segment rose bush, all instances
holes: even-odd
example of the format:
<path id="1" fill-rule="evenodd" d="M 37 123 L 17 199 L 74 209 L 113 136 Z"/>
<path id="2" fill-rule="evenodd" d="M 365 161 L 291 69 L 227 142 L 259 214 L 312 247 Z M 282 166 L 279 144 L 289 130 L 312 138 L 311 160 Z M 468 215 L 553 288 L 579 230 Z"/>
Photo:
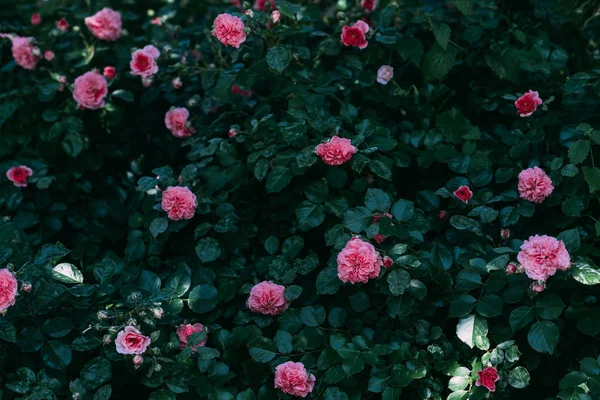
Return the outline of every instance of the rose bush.
<path id="1" fill-rule="evenodd" d="M 590 399 L 599 398 L 600 270 L 594 262 L 600 254 L 600 168 L 595 165 L 600 144 L 600 20 L 595 2 L 554 0 L 500 2 L 477 0 L 425 1 L 361 0 L 153 1 L 142 2 L 26 1 L 7 3 L 0 14 L 0 362 L 2 399 L 102 399 L 119 398 L 240 400 L 305 398 L 324 399 Z"/>

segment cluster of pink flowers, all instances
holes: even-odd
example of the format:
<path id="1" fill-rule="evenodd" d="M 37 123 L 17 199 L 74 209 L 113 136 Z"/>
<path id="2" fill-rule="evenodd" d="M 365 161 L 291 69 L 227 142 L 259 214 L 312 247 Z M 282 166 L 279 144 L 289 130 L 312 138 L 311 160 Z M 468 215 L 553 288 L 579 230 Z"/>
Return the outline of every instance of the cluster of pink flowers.
<path id="1" fill-rule="evenodd" d="M 276 367 L 274 383 L 275 388 L 276 388 L 287 394 L 299 397 L 305 397 L 313 391 L 316 379 L 314 375 L 309 373 L 308 372 L 303 364 L 299 362 L 288 361 Z"/>
<path id="2" fill-rule="evenodd" d="M 146 79 L 157 73 L 159 68 L 155 60 L 161 55 L 158 49 L 152 45 L 148 45 L 141 49 L 136 50 L 132 54 L 132 58 L 130 62 L 131 74 L 139 76 Z"/>
<path id="3" fill-rule="evenodd" d="M 30 175 L 31 177 L 33 173 L 32 169 L 24 165 L 19 166 L 15 166 L 10 168 L 6 173 L 7 178 L 17 187 L 27 187 L 27 180 Z"/>
<path id="4" fill-rule="evenodd" d="M 379 254 L 371 244 L 362 240 L 358 237 L 353 237 L 346 245 L 338 255 L 337 257 L 338 277 L 344 282 L 349 282 L 353 284 L 358 283 L 367 283 L 369 279 L 373 279 L 378 277 L 383 263 L 382 259 Z"/>
<path id="5" fill-rule="evenodd" d="M 198 350 L 195 348 L 199 346 L 204 347 L 208 339 L 206 338 L 195 344 L 188 343 L 188 337 L 194 333 L 198 333 L 205 329 L 204 325 L 200 323 L 193 324 L 180 324 L 177 328 L 176 333 L 179 339 L 180 343 L 180 348 L 183 348 L 189 345 L 194 353 Z"/>
<path id="6" fill-rule="evenodd" d="M 120 13 L 109 8 L 104 8 L 92 16 L 85 18 L 85 24 L 94 36 L 101 40 L 108 41 L 115 41 L 120 37 L 122 28 L 122 22 Z"/>
<path id="7" fill-rule="evenodd" d="M 366 38 L 366 35 L 370 30 L 369 26 L 365 21 L 359 20 L 351 26 L 344 26 L 342 29 L 341 39 L 343 44 L 346 46 L 352 46 L 357 47 L 362 50 L 368 46 L 368 42 Z"/>
<path id="8" fill-rule="evenodd" d="M 185 220 L 193 218 L 197 206 L 196 201 L 196 197 L 189 188 L 177 186 L 173 187 L 169 187 L 163 192 L 161 204 L 162 209 L 167 212 L 168 218 L 175 221 L 185 219 Z"/>
<path id="9" fill-rule="evenodd" d="M 119 332 L 115 341 L 116 351 L 121 354 L 140 354 L 144 353 L 151 342 L 150 338 L 141 334 L 139 330 L 132 326 L 126 326 L 123 330 Z"/>
<path id="10" fill-rule="evenodd" d="M 518 261 L 522 264 L 526 274 L 531 279 L 539 281 L 545 281 L 559 270 L 566 270 L 570 268 L 571 264 L 570 256 L 563 242 L 553 237 L 545 235 L 541 236 L 535 235 L 524 241 L 517 256 Z"/>
<path id="11" fill-rule="evenodd" d="M 42 54 L 39 48 L 32 44 L 33 38 L 31 37 L 27 37 L 11 36 L 12 46 L 12 54 L 16 64 L 27 70 L 33 70 L 36 68 L 37 64 L 42 58 Z"/>
<path id="12" fill-rule="evenodd" d="M 0 270 L 0 314 L 3 314 L 10 307 L 15 304 L 18 288 L 18 282 L 12 272 L 5 268 Z"/>
<path id="13" fill-rule="evenodd" d="M 518 180 L 518 190 L 521 198 L 536 203 L 540 203 L 546 199 L 553 191 L 554 187 L 551 180 L 543 170 L 538 167 L 534 167 L 523 170 L 519 173 Z"/>
<path id="14" fill-rule="evenodd" d="M 330 140 L 325 143 L 322 143 L 317 146 L 315 152 L 326 164 L 336 166 L 341 165 L 350 160 L 357 151 L 356 147 L 352 145 L 351 141 L 345 138 L 341 138 L 337 136 L 333 136 Z"/>
<path id="15" fill-rule="evenodd" d="M 247 301 L 247 306 L 251 311 L 272 316 L 281 314 L 288 308 L 290 304 L 288 300 L 286 300 L 284 295 L 285 287 L 281 285 L 276 284 L 271 281 L 263 281 L 253 286 Z"/>
<path id="16" fill-rule="evenodd" d="M 517 113 L 522 117 L 526 117 L 532 115 L 536 110 L 538 105 L 542 105 L 542 98 L 541 100 L 537 91 L 528 90 L 530 91 L 524 94 L 516 100 L 514 104 L 517 108 Z"/>
<path id="17" fill-rule="evenodd" d="M 168 111 L 165 116 L 165 124 L 167 128 L 172 132 L 173 136 L 180 138 L 188 137 L 195 133 L 195 130 L 189 125 L 188 121 L 189 115 L 189 111 L 185 108 L 175 108 Z"/>
<path id="18" fill-rule="evenodd" d="M 213 36 L 217 38 L 220 42 L 226 46 L 231 46 L 238 48 L 246 39 L 245 26 L 241 18 L 224 13 L 217 16 L 214 22 L 212 33 Z"/>
<path id="19" fill-rule="evenodd" d="M 85 108 L 93 110 L 103 108 L 105 104 L 105 98 L 108 92 L 107 81 L 105 77 L 96 71 L 90 71 L 78 77 L 74 82 L 73 97 L 80 108 Z"/>

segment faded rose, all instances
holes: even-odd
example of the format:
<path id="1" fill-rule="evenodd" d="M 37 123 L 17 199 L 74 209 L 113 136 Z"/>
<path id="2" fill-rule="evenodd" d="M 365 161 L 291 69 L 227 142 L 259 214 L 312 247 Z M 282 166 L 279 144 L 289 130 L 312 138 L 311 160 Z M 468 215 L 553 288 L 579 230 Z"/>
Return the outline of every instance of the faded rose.
<path id="1" fill-rule="evenodd" d="M 95 37 L 101 40 L 110 41 L 115 41 L 120 37 L 122 26 L 122 22 L 120 13 L 109 8 L 104 8 L 92 16 L 85 18 L 85 24 Z"/>
<path id="2" fill-rule="evenodd" d="M 180 348 L 183 348 L 189 345 L 193 352 L 197 352 L 196 347 L 199 346 L 205 346 L 207 339 L 206 337 L 201 341 L 195 344 L 188 343 L 188 337 L 194 333 L 198 333 L 205 329 L 204 325 L 200 323 L 193 324 L 180 324 L 177 328 L 176 332 L 180 342 Z"/>
<path id="3" fill-rule="evenodd" d="M 29 70 L 34 70 L 38 62 L 42 59 L 42 55 L 38 47 L 31 44 L 33 38 L 29 37 L 20 37 L 16 36 L 11 38 L 12 44 L 12 54 L 17 65 L 21 66 L 23 68 Z"/>

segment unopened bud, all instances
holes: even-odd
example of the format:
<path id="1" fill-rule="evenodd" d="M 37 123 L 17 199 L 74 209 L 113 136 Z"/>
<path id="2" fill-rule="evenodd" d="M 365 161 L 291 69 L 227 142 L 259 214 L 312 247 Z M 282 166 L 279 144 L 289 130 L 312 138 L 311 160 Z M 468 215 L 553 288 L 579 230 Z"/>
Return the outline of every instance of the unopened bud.
<path id="1" fill-rule="evenodd" d="M 30 292 L 32 289 L 32 284 L 30 282 L 24 281 L 21 286 L 21 290 L 25 292 Z"/>
<path id="2" fill-rule="evenodd" d="M 159 364 L 155 364 L 154 366 L 154 370 L 157 372 L 161 371 L 162 370 L 162 366 Z"/>
<path id="3" fill-rule="evenodd" d="M 508 229 L 502 229 L 501 228 L 500 233 L 501 238 L 506 239 L 508 239 L 510 236 L 510 230 Z"/>
<path id="4" fill-rule="evenodd" d="M 179 77 L 175 77 L 172 82 L 172 86 L 176 89 L 178 89 L 182 87 L 182 82 L 180 78 Z"/>
<path id="5" fill-rule="evenodd" d="M 505 269 L 507 274 L 512 275 L 510 274 L 515 274 L 517 271 L 517 267 L 514 263 L 511 263 L 507 264 Z"/>
<path id="6" fill-rule="evenodd" d="M 97 318 L 100 320 L 109 318 L 108 317 L 108 313 L 107 315 L 106 311 L 98 311 L 97 314 Z"/>
<path id="7" fill-rule="evenodd" d="M 393 265 L 393 261 L 390 257 L 386 256 L 383 259 L 383 263 L 384 267 L 388 268 L 392 266 Z"/>
<path id="8" fill-rule="evenodd" d="M 545 289 L 545 282 L 543 281 L 536 281 L 531 284 L 531 288 L 534 292 L 539 293 L 544 291 Z"/>
<path id="9" fill-rule="evenodd" d="M 157 307 L 153 309 L 153 313 L 155 318 L 160 319 L 162 318 L 164 313 L 162 308 L 161 307 Z"/>
<path id="10" fill-rule="evenodd" d="M 136 368 L 138 368 L 141 364 L 142 366 L 143 361 L 143 357 L 142 356 L 138 354 L 139 355 L 135 355 L 135 357 L 133 359 L 133 363 Z"/>
<path id="11" fill-rule="evenodd" d="M 103 337 L 103 343 L 106 344 L 110 344 L 112 340 L 112 339 L 111 335 L 108 334 Z"/>

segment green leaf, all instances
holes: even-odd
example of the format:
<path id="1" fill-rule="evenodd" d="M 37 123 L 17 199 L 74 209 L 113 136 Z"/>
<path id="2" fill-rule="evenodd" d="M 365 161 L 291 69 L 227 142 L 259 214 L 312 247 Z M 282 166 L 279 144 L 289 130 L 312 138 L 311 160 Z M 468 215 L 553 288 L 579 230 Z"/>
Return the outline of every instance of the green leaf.
<path id="1" fill-rule="evenodd" d="M 80 374 L 82 380 L 85 386 L 89 389 L 93 389 L 101 385 L 109 380 L 111 376 L 111 364 L 107 359 L 100 357 L 91 360 L 86 363 L 83 367 Z"/>
<path id="2" fill-rule="evenodd" d="M 454 0 L 454 2 L 453 3 L 458 10 L 465 15 L 470 15 L 473 11 L 473 5 L 472 0 Z"/>
<path id="3" fill-rule="evenodd" d="M 271 255 L 275 254 L 279 248 L 279 239 L 275 236 L 271 235 L 267 239 L 264 244 L 265 250 Z"/>
<path id="4" fill-rule="evenodd" d="M 169 390 L 163 389 L 161 390 L 154 391 L 149 395 L 149 400 L 176 400 L 176 397 L 174 393 Z"/>
<path id="5" fill-rule="evenodd" d="M 165 232 L 168 226 L 168 222 L 167 218 L 161 217 L 160 217 L 153 220 L 149 227 L 150 232 L 154 238 L 158 236 L 158 234 Z"/>
<path id="6" fill-rule="evenodd" d="M 111 95 L 113 97 L 119 98 L 127 102 L 133 102 L 134 100 L 134 95 L 130 91 L 122 90 L 124 89 L 119 89 L 112 92 Z"/>
<path id="7" fill-rule="evenodd" d="M 298 219 L 299 227 L 302 231 L 306 231 L 310 229 L 318 226 L 324 221 L 325 217 L 325 210 L 324 206 L 320 204 L 316 204 L 308 200 L 301 203 L 295 210 L 297 221 Z"/>
<path id="8" fill-rule="evenodd" d="M 67 263 L 62 263 L 55 266 L 52 270 L 52 277 L 56 280 L 66 283 L 73 284 L 83 283 L 83 274 L 73 264 Z"/>
<path id="9" fill-rule="evenodd" d="M 580 371 L 572 371 L 564 376 L 559 383 L 559 388 L 562 389 L 579 386 L 580 385 L 587 382 L 589 377 L 584 373 Z"/>
<path id="10" fill-rule="evenodd" d="M 208 263 L 217 260 L 221 254 L 221 250 L 219 244 L 217 240 L 212 238 L 205 238 L 198 241 L 196 245 L 195 250 L 197 255 L 203 263 Z"/>
<path id="11" fill-rule="evenodd" d="M 42 348 L 41 353 L 42 360 L 45 365 L 53 369 L 62 370 L 64 369 L 71 363 L 72 355 L 71 351 L 68 345 L 61 340 L 51 340 L 46 343 Z"/>
<path id="12" fill-rule="evenodd" d="M 105 385 L 98 389 L 98 390 L 94 395 L 94 396 L 93 400 L 111 400 L 112 390 L 111 386 Z"/>
<path id="13" fill-rule="evenodd" d="M 1 339 L 7 342 L 14 343 L 16 342 L 16 330 L 14 326 L 7 320 L 3 317 L 0 317 L 0 339 Z"/>
<path id="14" fill-rule="evenodd" d="M 557 239 L 563 241 L 567 250 L 570 252 L 574 252 L 579 249 L 580 245 L 580 238 L 579 231 L 575 228 L 573 229 L 561 232 L 557 237 Z"/>
<path id="15" fill-rule="evenodd" d="M 286 287 L 284 291 L 284 296 L 286 299 L 291 301 L 296 299 L 301 295 L 302 291 L 303 291 L 301 286 L 296 285 L 293 285 Z"/>
<path id="16" fill-rule="evenodd" d="M 399 400 L 402 393 L 402 389 L 398 387 L 389 387 L 383 392 L 382 396 L 382 400 Z"/>
<path id="17" fill-rule="evenodd" d="M 432 29 L 433 29 L 433 33 L 437 42 L 442 48 L 445 52 L 446 51 L 450 38 L 451 32 L 451 28 L 447 24 L 443 23 L 433 24 Z"/>
<path id="18" fill-rule="evenodd" d="M 403 270 L 393 270 L 388 274 L 387 279 L 390 291 L 393 295 L 397 296 L 401 295 L 410 287 L 411 279 L 410 274 Z"/>
<path id="19" fill-rule="evenodd" d="M 348 400 L 348 396 L 338 388 L 336 387 L 328 387 L 323 393 L 323 400 Z"/>
<path id="20" fill-rule="evenodd" d="M 320 306 L 313 306 L 303 307 L 300 313 L 300 317 L 302 321 L 306 326 L 313 327 L 318 327 L 322 325 L 325 320 L 326 314 L 324 307 Z"/>
<path id="21" fill-rule="evenodd" d="M 285 331 L 280 330 L 275 334 L 274 341 L 277 346 L 278 352 L 287 354 L 291 353 L 293 349 L 292 340 L 292 335 Z"/>
<path id="22" fill-rule="evenodd" d="M 281 73 L 288 67 L 291 61 L 292 57 L 291 51 L 287 48 L 281 45 L 277 45 L 268 49 L 266 60 L 269 67 Z"/>
<path id="23" fill-rule="evenodd" d="M 299 5 L 294 4 L 287 1 L 281 0 L 277 3 L 278 8 L 283 15 L 290 18 L 295 18 L 296 14 L 300 13 L 302 11 L 302 7 Z"/>
<path id="24" fill-rule="evenodd" d="M 590 145 L 589 140 L 578 140 L 573 142 L 569 148 L 568 155 L 571 163 L 577 165 L 584 161 L 587 157 L 590 150 Z"/>
<path id="25" fill-rule="evenodd" d="M 588 183 L 590 194 L 600 190 L 600 168 L 591 168 L 584 165 L 582 168 L 586 182 Z"/>
<path id="26" fill-rule="evenodd" d="M 390 376 L 381 374 L 379 375 L 372 375 L 369 380 L 367 391 L 375 393 L 379 393 L 383 392 L 390 382 Z"/>
<path id="27" fill-rule="evenodd" d="M 450 218 L 450 224 L 455 228 L 459 230 L 467 230 L 472 232 L 480 236 L 482 235 L 480 228 L 480 223 L 473 219 L 460 215 L 455 215 Z"/>
<path id="28" fill-rule="evenodd" d="M 552 354 L 558 342 L 559 334 L 559 329 L 555 324 L 549 321 L 540 321 L 533 324 L 528 333 L 528 341 L 531 347 L 538 352 Z"/>
<path id="29" fill-rule="evenodd" d="M 470 313 L 474 308 L 477 301 L 472 295 L 468 294 L 462 294 L 452 299 L 450 303 L 449 314 L 448 316 L 451 318 L 461 318 Z"/>
<path id="30" fill-rule="evenodd" d="M 509 372 L 508 379 L 509 384 L 513 387 L 519 389 L 525 388 L 529 384 L 530 380 L 530 376 L 528 370 L 520 366 L 513 369 Z"/>
<path id="31" fill-rule="evenodd" d="M 335 294 L 341 286 L 342 284 L 341 280 L 338 278 L 337 269 L 333 267 L 328 267 L 321 271 L 317 277 L 316 283 L 317 293 L 320 294 Z"/>
<path id="32" fill-rule="evenodd" d="M 355 233 L 359 233 L 366 229 L 366 227 L 372 224 L 373 220 L 373 216 L 369 209 L 362 207 L 356 207 L 347 211 L 344 217 L 344 226 L 351 231 Z"/>
<path id="33" fill-rule="evenodd" d="M 365 198 L 365 204 L 368 209 L 372 211 L 376 211 L 385 212 L 390 208 L 391 204 L 391 198 L 387 193 L 380 189 L 376 189 L 368 188 Z"/>
<path id="34" fill-rule="evenodd" d="M 206 313 L 214 309 L 218 301 L 218 292 L 216 288 L 211 285 L 206 284 L 202 284 L 193 288 L 189 294 L 188 305 L 193 312 L 200 313 Z"/>
<path id="35" fill-rule="evenodd" d="M 503 304 L 503 300 L 498 296 L 494 294 L 489 294 L 483 296 L 479 301 L 476 308 L 477 312 L 481 315 L 485 317 L 494 317 L 502 314 Z"/>
<path id="36" fill-rule="evenodd" d="M 486 338 L 488 331 L 488 325 L 486 319 L 475 314 L 464 317 L 458 323 L 456 330 L 457 335 L 461 341 L 468 345 L 472 349 L 475 345 L 480 348 L 479 344 L 482 342 L 482 338 Z"/>
<path id="37" fill-rule="evenodd" d="M 298 253 L 304 248 L 304 239 L 297 235 L 293 235 L 295 236 L 291 236 L 285 240 L 282 246 L 282 250 L 283 254 L 290 258 L 295 258 Z"/>
<path id="38" fill-rule="evenodd" d="M 414 206 L 412 202 L 402 199 L 395 202 L 392 208 L 391 212 L 394 217 L 401 222 L 410 220 L 414 214 Z"/>
<path id="39" fill-rule="evenodd" d="M 443 79 L 449 71 L 453 68 L 456 63 L 456 58 L 458 51 L 453 45 L 444 50 L 439 44 L 435 43 L 424 56 L 422 67 L 423 73 L 428 81 Z"/>
<path id="40" fill-rule="evenodd" d="M 289 168 L 281 166 L 275 166 L 268 175 L 266 183 L 267 193 L 274 193 L 279 192 L 289 184 L 293 176 L 291 171 Z"/>
<path id="41" fill-rule="evenodd" d="M 524 327 L 529 325 L 535 318 L 535 313 L 533 307 L 523 306 L 512 311 L 509 318 L 509 322 L 512 330 L 516 331 Z"/>
<path id="42" fill-rule="evenodd" d="M 600 284 L 600 271 L 592 261 L 584 258 L 577 261 L 573 263 L 570 270 L 575 280 L 585 285 L 593 285 Z"/>
<path id="43" fill-rule="evenodd" d="M 558 295 L 552 294 L 543 294 L 537 298 L 537 301 L 535 305 L 535 309 L 537 313 L 541 318 L 549 320 L 556 319 L 560 316 L 565 306 L 561 299 Z"/>
<path id="44" fill-rule="evenodd" d="M 261 363 L 266 363 L 270 361 L 275 358 L 277 349 L 274 343 L 270 340 L 263 337 L 259 337 L 252 342 L 249 351 L 250 355 L 254 361 Z"/>
<path id="45" fill-rule="evenodd" d="M 370 160 L 368 163 L 370 170 L 375 174 L 386 180 L 391 181 L 392 177 L 391 169 L 383 162 L 379 160 Z"/>
<path id="46" fill-rule="evenodd" d="M 71 321 L 67 318 L 63 317 L 58 317 L 46 321 L 43 326 L 43 330 L 45 331 L 47 335 L 55 338 L 62 337 L 66 335 L 73 329 L 73 325 Z"/>

